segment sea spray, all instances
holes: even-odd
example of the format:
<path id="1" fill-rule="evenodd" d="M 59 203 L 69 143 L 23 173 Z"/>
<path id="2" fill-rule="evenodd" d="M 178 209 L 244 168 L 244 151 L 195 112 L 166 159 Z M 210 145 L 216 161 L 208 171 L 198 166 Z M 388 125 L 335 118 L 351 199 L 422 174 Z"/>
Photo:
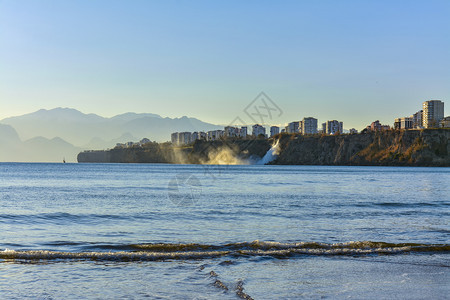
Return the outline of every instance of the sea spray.
<path id="1" fill-rule="evenodd" d="M 208 154 L 208 159 L 201 162 L 202 164 L 221 165 L 246 165 L 251 164 L 249 160 L 239 157 L 239 153 L 238 150 L 225 146 L 211 150 Z"/>
<path id="2" fill-rule="evenodd" d="M 261 160 L 260 160 L 255 163 L 258 165 L 264 165 L 269 163 L 275 159 L 279 155 L 280 151 L 280 147 L 279 140 L 277 140 L 271 147 Z"/>

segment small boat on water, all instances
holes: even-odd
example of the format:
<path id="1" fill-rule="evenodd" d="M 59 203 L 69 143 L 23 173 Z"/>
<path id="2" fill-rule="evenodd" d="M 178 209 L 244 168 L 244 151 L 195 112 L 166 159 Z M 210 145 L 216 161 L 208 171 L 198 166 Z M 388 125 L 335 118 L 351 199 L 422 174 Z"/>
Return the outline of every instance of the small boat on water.
<path id="1" fill-rule="evenodd" d="M 65 158 L 63 158 L 63 163 L 66 163 Z"/>

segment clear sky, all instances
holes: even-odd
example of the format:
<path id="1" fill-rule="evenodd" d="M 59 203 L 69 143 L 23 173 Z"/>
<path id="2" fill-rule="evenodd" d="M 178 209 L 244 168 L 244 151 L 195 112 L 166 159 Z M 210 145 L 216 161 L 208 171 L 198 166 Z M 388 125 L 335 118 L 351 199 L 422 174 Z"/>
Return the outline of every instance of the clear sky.
<path id="1" fill-rule="evenodd" d="M 344 121 L 344 128 L 360 128 L 377 119 L 392 126 L 394 117 L 408 116 L 420 109 L 423 101 L 437 98 L 446 102 L 446 116 L 450 105 L 450 1 L 340 0 L 320 1 L 116 1 L 106 0 L 48 1 L 0 0 L 0 118 L 32 112 L 41 108 L 70 107 L 89 113 L 109 116 L 130 111 L 155 113 L 168 117 L 193 116 L 212 123 L 227 124 L 237 116 L 243 116 L 243 110 L 260 91 L 265 91 L 284 112 L 274 123 L 283 123 L 309 116 L 317 117 L 320 122 L 332 119 Z"/>

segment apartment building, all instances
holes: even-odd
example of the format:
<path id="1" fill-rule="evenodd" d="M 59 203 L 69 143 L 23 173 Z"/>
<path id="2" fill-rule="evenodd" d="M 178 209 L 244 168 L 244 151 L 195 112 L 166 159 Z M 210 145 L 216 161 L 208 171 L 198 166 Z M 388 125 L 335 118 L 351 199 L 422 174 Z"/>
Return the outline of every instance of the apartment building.
<path id="1" fill-rule="evenodd" d="M 270 137 L 272 137 L 280 133 L 280 128 L 277 126 L 271 126 L 270 129 Z"/>
<path id="2" fill-rule="evenodd" d="M 439 100 L 431 100 L 429 101 L 425 101 L 423 104 L 423 109 L 422 124 L 424 128 L 430 128 L 439 127 L 439 124 L 444 117 L 444 102 L 443 102 Z"/>
<path id="3" fill-rule="evenodd" d="M 301 122 L 301 132 L 303 135 L 308 134 L 317 134 L 318 132 L 318 120 L 312 117 L 305 117 Z"/>
<path id="4" fill-rule="evenodd" d="M 261 134 L 265 136 L 266 134 L 266 130 L 264 126 L 257 124 L 256 124 L 252 126 L 252 135 L 256 137 L 257 137 Z"/>
<path id="5" fill-rule="evenodd" d="M 323 133 L 330 135 L 334 135 L 338 133 L 343 133 L 343 122 L 340 122 L 336 120 L 332 120 L 324 123 L 322 123 L 322 129 Z"/>

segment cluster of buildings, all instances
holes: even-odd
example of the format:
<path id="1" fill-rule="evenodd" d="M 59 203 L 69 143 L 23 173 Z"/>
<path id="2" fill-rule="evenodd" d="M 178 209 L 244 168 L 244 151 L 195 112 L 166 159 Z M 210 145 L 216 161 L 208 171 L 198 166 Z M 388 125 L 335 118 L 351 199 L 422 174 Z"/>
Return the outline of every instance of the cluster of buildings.
<path id="1" fill-rule="evenodd" d="M 296 121 L 288 123 L 286 127 L 283 129 L 281 129 L 281 132 L 290 133 L 313 134 L 317 134 L 318 132 L 318 120 L 315 118 L 311 117 L 307 117 L 300 121 Z"/>
<path id="2" fill-rule="evenodd" d="M 377 120 L 373 122 L 364 129 L 367 131 L 379 131 L 388 130 L 392 128 L 388 125 L 382 125 L 379 120 Z"/>
<path id="3" fill-rule="evenodd" d="M 441 127 L 448 128 L 450 127 L 450 117 L 444 117 L 444 102 L 437 100 L 431 100 L 423 102 L 422 109 L 410 116 L 406 117 L 396 118 L 394 124 L 394 129 L 412 129 L 433 128 L 437 128 Z"/>
<path id="4" fill-rule="evenodd" d="M 176 132 L 171 134 L 171 143 L 177 145 L 184 145 L 192 143 L 197 140 L 213 141 L 223 138 L 239 138 L 243 139 L 260 137 L 267 138 L 269 134 L 266 134 L 266 127 L 259 124 L 251 126 L 252 131 L 250 135 L 247 126 L 237 127 L 231 126 L 227 126 L 222 130 L 216 130 L 204 132 Z M 318 119 L 311 117 L 307 117 L 300 121 L 289 122 L 283 129 L 277 126 L 271 126 L 270 129 L 269 136 L 272 137 L 280 133 L 296 133 L 305 135 L 321 133 L 333 135 L 343 132 L 343 122 L 335 121 L 337 120 L 328 121 L 322 124 L 322 129 L 318 130 Z"/>
<path id="5" fill-rule="evenodd" d="M 147 138 L 143 138 L 141 141 L 137 142 L 132 142 L 132 141 L 124 143 L 117 143 L 115 147 L 118 148 L 129 148 L 137 146 L 144 146 L 142 145 L 152 142 Z"/>
<path id="6" fill-rule="evenodd" d="M 320 129 L 318 127 L 318 119 L 311 117 L 306 117 L 301 121 L 297 121 L 291 122 L 283 129 L 281 129 L 281 132 L 292 133 L 297 133 L 305 135 L 314 134 L 318 134 L 318 133 L 322 134 L 333 135 L 343 133 L 343 122 L 335 120 L 328 121 L 320 125 L 322 125 Z M 273 128 L 271 127 L 271 133 Z"/>
<path id="7" fill-rule="evenodd" d="M 248 128 L 245 126 L 239 127 L 227 126 L 222 130 L 215 130 L 204 132 L 176 132 L 171 134 L 171 140 L 172 144 L 180 145 L 189 144 L 197 140 L 213 141 L 220 139 L 224 137 L 235 138 L 241 138 L 245 139 L 249 137 Z M 266 136 L 265 131 L 265 127 L 258 124 L 252 126 L 253 130 L 252 136 L 259 136 L 260 133 Z"/>
<path id="8" fill-rule="evenodd" d="M 205 132 L 176 132 L 171 134 L 171 143 L 178 145 L 183 145 L 192 143 L 196 140 L 214 141 L 223 138 L 241 138 L 243 139 L 261 137 L 267 138 L 266 127 L 256 124 L 252 126 L 252 133 L 248 133 L 248 127 L 244 126 L 240 127 L 228 126 L 221 130 L 216 130 Z M 394 125 L 394 129 L 421 129 L 423 128 L 450 127 L 450 117 L 444 118 L 444 102 L 437 100 L 432 100 L 423 102 L 423 109 L 408 117 L 399 118 L 395 119 Z M 276 126 L 270 126 L 269 136 L 272 137 L 280 133 L 299 134 L 306 135 L 319 134 L 334 135 L 344 133 L 343 122 L 336 120 L 329 120 L 321 124 L 321 128 L 318 128 L 318 119 L 311 117 L 306 117 L 299 121 L 294 121 L 289 123 L 283 128 Z M 392 129 L 389 125 L 382 125 L 378 119 L 369 125 L 362 131 L 379 131 Z M 359 131 L 354 128 L 349 130 L 349 134 L 357 134 Z"/>
<path id="9" fill-rule="evenodd" d="M 431 100 L 423 102 L 422 109 L 408 117 L 396 118 L 394 122 L 394 129 L 399 130 L 420 129 L 435 128 L 450 128 L 450 116 L 444 118 L 444 102 L 437 100 Z M 365 130 L 372 131 L 389 130 L 391 127 L 388 125 L 383 125 L 377 120 L 368 125 Z"/>

